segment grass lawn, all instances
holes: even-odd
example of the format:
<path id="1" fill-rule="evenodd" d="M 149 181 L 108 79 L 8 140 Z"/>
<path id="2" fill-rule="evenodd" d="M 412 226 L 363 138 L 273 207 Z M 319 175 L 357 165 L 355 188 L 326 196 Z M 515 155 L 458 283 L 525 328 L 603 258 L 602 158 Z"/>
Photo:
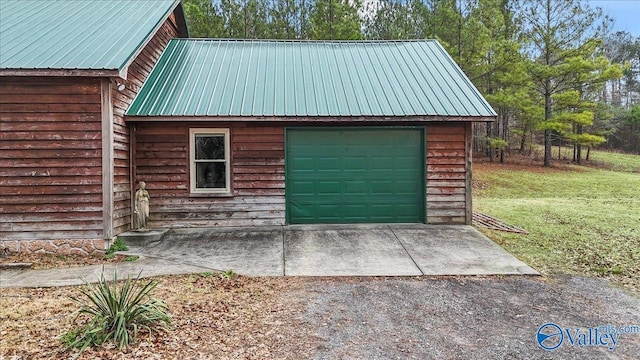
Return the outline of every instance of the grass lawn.
<path id="1" fill-rule="evenodd" d="M 609 165 L 612 170 L 619 171 L 640 173 L 640 155 L 625 154 L 613 152 L 596 151 L 591 153 L 590 161 L 598 164 Z"/>
<path id="2" fill-rule="evenodd" d="M 640 155 L 628 154 L 616 152 L 600 151 L 591 151 L 590 158 L 588 161 L 584 159 L 587 153 L 585 148 L 582 153 L 583 161 L 583 165 L 590 166 L 594 166 L 615 171 L 640 173 Z M 573 158 L 573 147 L 561 147 L 559 150 L 558 147 L 552 147 L 552 155 L 553 161 L 558 161 L 558 154 L 560 154 L 560 158 L 565 161 Z M 538 157 L 542 157 L 543 147 L 537 147 Z"/>
<path id="3" fill-rule="evenodd" d="M 480 229 L 487 235 L 510 252 L 545 274 L 564 273 L 606 277 L 640 294 L 640 174 L 633 169 L 640 169 L 640 156 L 592 152 L 592 159 L 610 163 L 607 167 L 615 170 L 569 165 L 562 165 L 549 169 L 533 165 L 474 163 L 474 210 L 491 215 L 528 231 L 529 235 L 523 235 Z"/>

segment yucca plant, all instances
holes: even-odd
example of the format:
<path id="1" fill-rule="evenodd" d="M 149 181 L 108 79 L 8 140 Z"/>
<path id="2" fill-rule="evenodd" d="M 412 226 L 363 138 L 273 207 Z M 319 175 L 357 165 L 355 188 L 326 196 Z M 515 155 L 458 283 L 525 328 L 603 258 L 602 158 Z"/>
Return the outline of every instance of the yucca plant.
<path id="1" fill-rule="evenodd" d="M 104 268 L 98 283 L 94 285 L 90 284 L 85 280 L 87 286 L 79 291 L 86 297 L 81 300 L 75 297 L 70 299 L 79 304 L 78 316 L 85 314 L 91 318 L 87 324 L 66 334 L 63 338 L 68 347 L 79 348 L 81 352 L 90 346 L 96 346 L 112 340 L 121 349 L 126 347 L 135 340 L 139 330 L 144 329 L 151 332 L 156 330 L 156 327 L 166 327 L 173 321 L 167 312 L 168 308 L 166 304 L 160 300 L 151 298 L 150 294 L 157 285 L 155 281 L 150 281 L 143 285 L 139 284 L 140 272 L 134 280 L 129 275 L 119 290 L 117 283 L 117 273 L 114 272 L 113 282 L 108 282 L 104 278 Z"/>

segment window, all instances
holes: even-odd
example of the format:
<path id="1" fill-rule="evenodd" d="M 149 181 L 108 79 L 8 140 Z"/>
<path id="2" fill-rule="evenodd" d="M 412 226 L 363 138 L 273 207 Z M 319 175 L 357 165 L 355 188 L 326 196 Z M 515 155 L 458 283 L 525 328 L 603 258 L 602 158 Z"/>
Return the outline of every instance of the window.
<path id="1" fill-rule="evenodd" d="M 230 160 L 229 143 L 229 129 L 190 129 L 191 189 L 191 193 L 230 193 L 230 177 L 229 164 Z"/>

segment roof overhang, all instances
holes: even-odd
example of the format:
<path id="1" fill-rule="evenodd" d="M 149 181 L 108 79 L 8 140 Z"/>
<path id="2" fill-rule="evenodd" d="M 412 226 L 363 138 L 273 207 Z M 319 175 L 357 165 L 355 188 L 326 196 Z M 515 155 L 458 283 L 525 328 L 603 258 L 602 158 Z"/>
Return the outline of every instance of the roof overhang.
<path id="1" fill-rule="evenodd" d="M 405 122 L 409 123 L 424 122 L 492 122 L 496 120 L 496 117 L 480 116 L 442 116 L 436 115 L 416 116 L 318 116 L 308 115 L 310 116 L 245 116 L 241 117 L 237 116 L 126 116 L 125 119 L 128 122 L 223 122 L 300 122 L 306 123 L 315 122 L 337 123 L 360 122 Z"/>
<path id="2" fill-rule="evenodd" d="M 143 42 L 129 58 L 125 64 L 121 68 L 119 77 L 125 80 L 127 79 L 128 71 L 129 67 L 148 44 L 158 31 L 168 19 L 172 13 L 177 12 L 176 22 L 178 27 L 179 37 L 188 37 L 188 30 L 184 13 L 181 2 L 181 0 L 174 0 L 174 4 L 168 10 Z"/>
<path id="3" fill-rule="evenodd" d="M 140 45 L 136 49 L 122 66 L 118 69 L 74 69 L 64 68 L 60 69 L 50 68 L 0 68 L 0 77 L 7 77 L 11 76 L 18 77 L 101 77 L 118 78 L 126 80 L 128 75 L 128 69 L 138 56 L 151 40 L 157 32 L 174 12 L 176 13 L 176 21 L 180 37 L 188 37 L 188 29 L 181 0 L 174 0 L 173 4 L 162 17 Z"/>
<path id="4" fill-rule="evenodd" d="M 0 76 L 7 77 L 11 76 L 18 77 L 60 77 L 64 76 L 73 77 L 109 77 L 126 79 L 126 71 L 122 71 L 114 69 L 0 69 Z"/>

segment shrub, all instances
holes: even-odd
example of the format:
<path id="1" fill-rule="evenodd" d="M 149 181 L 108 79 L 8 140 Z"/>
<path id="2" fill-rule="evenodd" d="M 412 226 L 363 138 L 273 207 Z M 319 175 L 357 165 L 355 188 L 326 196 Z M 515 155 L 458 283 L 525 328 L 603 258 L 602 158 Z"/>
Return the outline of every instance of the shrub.
<path id="1" fill-rule="evenodd" d="M 152 280 L 141 286 L 139 282 L 140 273 L 134 280 L 130 275 L 119 290 L 117 283 L 117 275 L 114 271 L 114 280 L 110 283 L 105 280 L 104 268 L 98 283 L 93 285 L 85 281 L 87 287 L 79 291 L 85 296 L 84 301 L 72 296 L 73 301 L 79 304 L 78 317 L 82 314 L 86 315 L 90 318 L 88 323 L 70 331 L 62 337 L 63 342 L 70 348 L 79 348 L 81 352 L 90 346 L 96 346 L 112 340 L 121 349 L 135 341 L 139 330 L 155 331 L 158 326 L 167 327 L 172 321 L 167 312 L 168 308 L 166 304 L 160 300 L 151 298 L 150 294 L 157 284 Z"/>

